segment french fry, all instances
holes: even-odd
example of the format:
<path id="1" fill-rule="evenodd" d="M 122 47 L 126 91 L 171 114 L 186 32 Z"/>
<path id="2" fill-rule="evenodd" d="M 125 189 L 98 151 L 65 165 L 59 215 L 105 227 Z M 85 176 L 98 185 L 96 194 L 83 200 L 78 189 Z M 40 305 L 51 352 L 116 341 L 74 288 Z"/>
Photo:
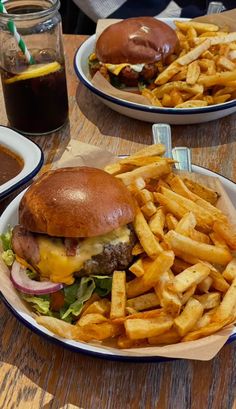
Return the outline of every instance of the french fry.
<path id="1" fill-rule="evenodd" d="M 215 85 L 223 85 L 229 81 L 233 81 L 236 80 L 236 70 L 232 70 L 234 71 L 217 72 L 217 73 L 213 75 L 209 75 L 201 74 L 198 79 L 198 84 L 200 84 L 206 87 L 211 87 Z"/>
<path id="2" fill-rule="evenodd" d="M 160 207 L 156 209 L 156 213 L 152 216 L 148 223 L 150 228 L 153 233 L 159 240 L 163 239 L 164 235 L 164 231 L 163 230 L 165 223 L 165 214 L 162 207 Z"/>
<path id="3" fill-rule="evenodd" d="M 192 27 L 200 34 L 207 32 L 216 32 L 219 30 L 219 26 L 218 26 L 214 24 L 197 22 L 193 20 L 183 22 L 181 21 L 175 20 L 177 21 L 174 21 L 176 25 L 180 30 L 185 32 L 189 30 L 190 27 Z"/>
<path id="4" fill-rule="evenodd" d="M 156 156 L 161 156 L 165 154 L 166 148 L 164 144 L 158 143 L 157 144 L 153 144 L 145 147 L 135 153 L 130 156 L 133 157 L 139 157 Z M 126 160 L 126 159 L 127 158 L 123 159 Z"/>
<path id="5" fill-rule="evenodd" d="M 77 324 L 83 327 L 83 326 L 91 324 L 97 324 L 102 322 L 106 322 L 107 320 L 107 319 L 104 315 L 96 313 L 89 313 L 85 315 L 78 320 Z"/>
<path id="6" fill-rule="evenodd" d="M 208 235 L 202 232 L 198 231 L 194 229 L 191 231 L 190 232 L 189 237 L 194 240 L 200 242 L 208 244 L 212 244 L 211 243 L 210 239 Z"/>
<path id="7" fill-rule="evenodd" d="M 209 290 L 213 282 L 213 281 L 212 277 L 209 276 L 204 279 L 204 280 L 199 283 L 197 287 L 200 292 L 204 293 L 208 293 Z"/>
<path id="8" fill-rule="evenodd" d="M 234 278 L 231 285 L 225 294 L 223 298 L 212 319 L 213 322 L 222 321 L 228 319 L 233 315 L 235 315 L 236 299 L 236 278 Z"/>
<path id="9" fill-rule="evenodd" d="M 179 205 L 185 209 L 185 213 L 188 212 L 193 212 L 195 217 L 196 217 L 197 225 L 198 225 L 204 228 L 208 228 L 212 227 L 213 224 L 216 217 L 209 211 L 206 209 L 204 209 L 200 206 L 191 200 L 188 199 L 162 186 L 161 190 L 162 194 L 169 199 L 176 202 Z M 154 197 L 156 198 L 156 195 L 159 195 L 154 193 Z"/>
<path id="10" fill-rule="evenodd" d="M 160 161 L 144 166 L 140 168 L 137 168 L 129 172 L 118 174 L 116 177 L 123 181 L 123 183 L 127 186 L 133 183 L 135 179 L 139 177 L 143 177 L 144 179 L 155 178 L 159 178 L 167 174 L 171 171 L 171 166 L 169 162 L 167 160 L 163 159 L 164 160 Z"/>
<path id="11" fill-rule="evenodd" d="M 231 253 L 225 249 L 202 243 L 197 242 L 193 240 L 174 231 L 170 231 L 166 234 L 165 239 L 170 245 L 173 250 L 178 250 L 194 256 L 199 258 L 200 260 L 204 260 L 222 265 L 226 265 L 230 260 L 231 262 L 232 257 Z"/>
<path id="12" fill-rule="evenodd" d="M 209 39 L 205 39 L 202 43 L 198 45 L 193 49 L 183 56 L 177 59 L 176 62 L 181 65 L 187 65 L 191 63 L 192 61 L 197 60 L 198 57 L 204 52 L 209 49 L 211 44 L 211 40 Z"/>
<path id="13" fill-rule="evenodd" d="M 167 83 L 168 80 L 170 79 L 181 70 L 181 65 L 177 62 L 175 61 L 171 64 L 156 77 L 155 84 L 157 85 L 161 85 Z M 154 94 L 155 96 L 155 93 Z M 157 97 L 158 99 L 158 96 Z"/>
<path id="14" fill-rule="evenodd" d="M 189 100 L 177 105 L 176 104 L 176 108 L 194 108 L 207 106 L 209 104 L 205 101 L 203 100 L 197 100 L 191 99 L 193 100 Z"/>
<path id="15" fill-rule="evenodd" d="M 143 262 L 141 258 L 140 258 L 134 262 L 129 268 L 130 271 L 137 277 L 139 277 L 143 275 L 145 271 L 144 272 Z"/>
<path id="16" fill-rule="evenodd" d="M 196 285 L 192 285 L 189 289 L 184 292 L 181 297 L 181 304 L 184 305 L 188 302 L 189 299 L 193 296 L 195 292 L 197 287 Z"/>
<path id="17" fill-rule="evenodd" d="M 221 44 L 231 43 L 235 41 L 236 41 L 236 32 L 232 32 L 228 34 L 227 34 L 224 36 L 217 36 L 210 39 L 211 45 L 211 46 Z"/>
<path id="18" fill-rule="evenodd" d="M 186 177 L 184 177 L 183 180 L 184 183 L 190 191 L 198 196 L 214 205 L 215 205 L 218 199 L 219 195 L 218 193 L 208 187 L 201 184 Z"/>
<path id="19" fill-rule="evenodd" d="M 197 300 L 193 298 L 190 298 L 185 306 L 184 310 L 182 312 L 178 317 L 174 319 L 174 325 L 178 332 L 181 337 L 182 337 L 188 333 L 195 325 L 198 320 L 199 320 L 203 313 L 204 309 L 201 303 Z"/>
<path id="20" fill-rule="evenodd" d="M 159 306 L 160 305 L 160 301 L 158 297 L 155 292 L 149 292 L 151 293 L 144 294 L 137 297 L 128 299 L 126 305 L 129 307 L 133 308 L 138 311 L 141 311 Z"/>
<path id="21" fill-rule="evenodd" d="M 148 256 L 154 259 L 155 258 L 163 251 L 162 247 L 160 245 L 150 229 L 150 228 L 141 211 L 141 210 L 138 209 L 135 217 L 134 224 L 134 229 L 140 242 L 142 247 L 145 251 Z"/>
<path id="22" fill-rule="evenodd" d="M 221 298 L 221 294 L 218 292 L 214 292 L 210 293 L 201 295 L 194 295 L 195 300 L 196 299 L 203 305 L 204 309 L 211 309 L 216 307 L 220 304 Z"/>
<path id="23" fill-rule="evenodd" d="M 145 346 L 147 343 L 146 339 L 133 340 L 129 339 L 126 335 L 123 334 L 119 336 L 117 342 L 117 346 L 122 349 L 133 348 L 139 347 L 141 346 Z"/>
<path id="24" fill-rule="evenodd" d="M 153 193 L 146 189 L 143 189 L 136 193 L 135 198 L 137 201 L 139 205 L 139 206 L 143 206 L 145 204 L 149 202 L 153 202 Z"/>
<path id="25" fill-rule="evenodd" d="M 225 240 L 218 234 L 215 232 L 213 232 L 209 234 L 211 240 L 215 246 L 224 248 L 228 250 L 229 250 L 229 249 L 228 245 L 227 245 Z"/>
<path id="26" fill-rule="evenodd" d="M 236 67 L 234 63 L 230 60 L 227 58 L 223 56 L 220 56 L 216 62 L 217 66 L 221 67 L 221 68 L 231 71 L 236 69 Z"/>
<path id="27" fill-rule="evenodd" d="M 188 211 L 188 210 L 174 200 L 167 197 L 160 193 L 155 193 L 154 191 L 154 199 L 176 218 L 179 219 L 181 219 Z M 166 223 L 170 222 L 170 218 L 167 213 L 166 218 Z"/>
<path id="28" fill-rule="evenodd" d="M 80 326 L 70 324 L 66 322 L 56 318 L 48 316 L 36 316 L 35 320 L 39 324 L 45 327 L 50 331 L 59 336 L 63 338 L 80 340 L 83 341 L 89 341 L 90 337 L 90 336 L 83 327 L 78 327 Z"/>
<path id="29" fill-rule="evenodd" d="M 184 261 L 176 257 L 175 256 L 174 262 L 172 266 L 172 270 L 175 274 L 179 274 L 180 273 L 184 270 L 191 266 L 191 265 Z"/>
<path id="30" fill-rule="evenodd" d="M 132 298 L 144 293 L 148 291 L 156 285 L 158 281 L 160 276 L 166 271 L 170 269 L 173 263 L 174 259 L 174 253 L 171 251 L 163 251 L 153 262 L 152 261 L 142 277 L 138 277 L 131 281 L 127 282 L 127 298 Z"/>
<path id="31" fill-rule="evenodd" d="M 173 344 L 179 342 L 181 337 L 180 336 L 176 329 L 172 327 L 172 328 L 162 334 L 156 335 L 158 336 L 149 337 L 148 340 L 148 344 L 153 345 L 158 345 Z"/>
<path id="32" fill-rule="evenodd" d="M 187 73 L 186 78 L 186 83 L 192 85 L 196 83 L 200 74 L 201 70 L 197 60 L 194 61 L 188 65 Z"/>
<path id="33" fill-rule="evenodd" d="M 135 194 L 141 190 L 145 188 L 146 184 L 145 180 L 141 177 L 139 177 L 133 181 L 129 186 L 128 184 L 128 188 L 131 192 L 131 193 Z"/>
<path id="34" fill-rule="evenodd" d="M 123 165 L 128 165 L 134 167 L 134 166 L 138 167 L 147 165 L 153 163 L 158 162 L 163 160 L 163 158 L 159 156 L 129 156 L 126 158 L 122 159 L 122 162 L 119 162 Z M 169 160 L 170 163 L 172 163 L 172 160 Z"/>
<path id="35" fill-rule="evenodd" d="M 176 275 L 172 283 L 170 285 L 169 283 L 169 288 L 178 293 L 179 292 L 181 293 L 185 291 L 190 287 L 198 284 L 207 277 L 210 273 L 210 268 L 205 265 L 202 263 L 198 263 L 182 271 L 180 274 Z"/>
<path id="36" fill-rule="evenodd" d="M 222 275 L 227 281 L 232 282 L 236 277 L 236 258 L 233 258 L 226 267 L 222 274 Z"/>
<path id="37" fill-rule="evenodd" d="M 196 219 L 193 213 L 191 212 L 189 212 L 185 214 L 178 223 L 175 229 L 176 232 L 182 234 L 186 236 L 190 236 L 192 231 L 196 225 Z"/>
<path id="38" fill-rule="evenodd" d="M 216 221 L 213 226 L 213 230 L 221 236 L 226 242 L 229 246 L 231 248 L 234 250 L 236 250 L 236 229 L 232 229 L 232 228 L 228 223 L 224 223 L 220 221 Z"/>
<path id="39" fill-rule="evenodd" d="M 125 271 L 114 271 L 113 274 L 112 282 L 111 301 L 110 319 L 119 318 L 125 316 L 126 296 L 126 275 Z"/>
<path id="40" fill-rule="evenodd" d="M 170 329 L 173 324 L 173 318 L 167 315 L 165 316 L 161 316 L 156 318 L 142 319 L 132 319 L 126 320 L 124 324 L 127 336 L 132 340 L 147 338 L 159 335 Z"/>
<path id="41" fill-rule="evenodd" d="M 136 243 L 133 248 L 132 251 L 132 255 L 135 256 L 140 255 L 140 254 L 144 253 L 144 250 L 140 243 Z"/>
<path id="42" fill-rule="evenodd" d="M 152 201 L 148 202 L 146 204 L 141 207 L 141 210 L 146 219 L 148 219 L 152 217 L 156 212 L 157 208 L 156 207 Z"/>
<path id="43" fill-rule="evenodd" d="M 160 304 L 165 310 L 168 313 L 172 316 L 177 316 L 179 313 L 182 305 L 179 297 L 178 294 L 170 290 L 168 287 L 172 281 L 172 279 L 171 275 L 169 271 L 165 271 L 162 275 L 160 275 L 159 279 L 154 289 L 160 301 Z"/>
<path id="44" fill-rule="evenodd" d="M 212 317 L 214 314 L 217 308 L 216 306 L 215 308 L 213 308 L 204 313 L 200 319 L 198 320 L 193 329 L 195 331 L 207 326 L 211 323 Z"/>
<path id="45" fill-rule="evenodd" d="M 93 302 L 84 309 L 81 315 L 81 317 L 83 317 L 88 314 L 93 314 L 108 315 L 110 312 L 110 301 L 105 298 L 98 300 Z"/>
<path id="46" fill-rule="evenodd" d="M 141 94 L 145 97 L 150 101 L 152 105 L 156 106 L 161 107 L 163 106 L 161 102 L 152 92 L 152 91 L 146 88 L 144 88 L 141 92 Z"/>
<path id="47" fill-rule="evenodd" d="M 182 91 L 187 92 L 191 95 L 195 95 L 201 93 L 203 93 L 204 89 L 198 79 L 199 84 L 190 85 L 182 81 L 177 81 L 169 82 L 158 87 L 153 90 L 153 93 L 159 98 L 163 98 L 164 94 L 168 94 L 174 89 L 176 89 L 182 92 Z M 164 73 L 164 72 L 160 74 L 160 75 Z"/>
<path id="48" fill-rule="evenodd" d="M 178 221 L 175 216 L 170 213 L 167 213 L 165 219 L 165 223 L 169 231 L 170 230 L 175 230 L 176 226 L 177 228 Z"/>
<path id="49" fill-rule="evenodd" d="M 233 317 L 231 317 L 231 318 L 224 321 L 217 322 L 213 322 L 204 327 L 200 328 L 199 330 L 193 331 L 187 334 L 181 341 L 184 342 L 193 341 L 199 339 L 203 337 L 206 337 L 213 334 L 217 332 L 225 326 L 229 324 L 233 321 Z"/>
<path id="50" fill-rule="evenodd" d="M 211 269 L 210 276 L 212 279 L 213 280 L 212 285 L 213 288 L 224 293 L 228 290 L 230 286 L 229 285 L 225 279 L 220 272 L 215 269 Z"/>

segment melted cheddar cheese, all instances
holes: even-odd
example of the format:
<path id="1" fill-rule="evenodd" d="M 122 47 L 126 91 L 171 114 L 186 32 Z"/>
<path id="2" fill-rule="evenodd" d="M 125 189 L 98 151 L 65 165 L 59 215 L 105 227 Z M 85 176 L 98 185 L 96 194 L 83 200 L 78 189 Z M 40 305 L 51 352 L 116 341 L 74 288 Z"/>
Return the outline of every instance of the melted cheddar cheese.
<path id="1" fill-rule="evenodd" d="M 115 75 L 119 75 L 120 71 L 125 67 L 128 66 L 133 70 L 137 72 L 141 72 L 145 64 L 134 64 L 132 65 L 127 63 L 117 64 L 109 64 L 107 63 L 103 65 L 105 65 L 107 69 Z"/>
<path id="2" fill-rule="evenodd" d="M 69 285 L 73 283 L 74 281 L 73 273 L 80 270 L 83 266 L 84 263 L 92 257 L 102 253 L 103 249 L 106 244 L 110 244 L 115 245 L 119 243 L 126 243 L 129 241 L 130 231 L 127 226 L 123 226 L 105 235 L 83 239 L 79 243 L 76 254 L 75 256 L 67 256 L 66 253 L 65 247 L 61 240 L 44 236 L 39 236 L 37 239 L 39 247 L 40 257 L 40 261 L 37 266 L 41 273 L 41 279 L 48 279 L 53 282 L 60 282 Z"/>

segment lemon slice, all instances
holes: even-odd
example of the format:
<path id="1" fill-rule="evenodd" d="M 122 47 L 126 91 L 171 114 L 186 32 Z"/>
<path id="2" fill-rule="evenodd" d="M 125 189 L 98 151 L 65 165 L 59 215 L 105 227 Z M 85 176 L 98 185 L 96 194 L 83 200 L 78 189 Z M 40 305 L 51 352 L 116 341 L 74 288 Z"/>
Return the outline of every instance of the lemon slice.
<path id="1" fill-rule="evenodd" d="M 4 81 L 6 84 L 10 84 L 15 82 L 18 81 L 25 80 L 47 75 L 53 73 L 57 71 L 61 68 L 61 65 L 57 62 L 56 61 L 51 63 L 45 64 L 39 64 L 30 66 L 30 67 L 21 73 Z"/>

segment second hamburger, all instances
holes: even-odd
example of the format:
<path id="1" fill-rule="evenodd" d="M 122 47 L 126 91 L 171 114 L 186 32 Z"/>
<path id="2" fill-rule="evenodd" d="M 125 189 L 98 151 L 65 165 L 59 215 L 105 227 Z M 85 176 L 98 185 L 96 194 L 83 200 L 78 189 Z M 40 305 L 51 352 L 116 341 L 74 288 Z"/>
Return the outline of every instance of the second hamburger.
<path id="1" fill-rule="evenodd" d="M 147 83 L 153 81 L 159 72 L 157 63 L 161 61 L 164 65 L 167 58 L 178 50 L 179 45 L 178 38 L 174 30 L 169 26 L 163 22 L 152 17 L 134 17 L 111 25 L 103 31 L 96 42 L 95 53 L 89 57 L 89 62 L 90 72 L 92 76 L 98 71 L 110 81 L 115 86 L 137 87 L 141 83 Z"/>

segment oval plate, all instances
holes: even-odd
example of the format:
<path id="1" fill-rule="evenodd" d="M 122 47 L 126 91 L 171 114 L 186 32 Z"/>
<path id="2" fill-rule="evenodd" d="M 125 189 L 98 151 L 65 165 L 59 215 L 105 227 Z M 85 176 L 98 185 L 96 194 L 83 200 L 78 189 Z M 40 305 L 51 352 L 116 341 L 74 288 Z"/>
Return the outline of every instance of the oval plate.
<path id="1" fill-rule="evenodd" d="M 126 116 L 143 121 L 154 123 L 183 124 L 190 124 L 207 122 L 218 119 L 236 112 L 236 100 L 231 101 L 220 104 L 197 108 L 190 108 L 186 109 L 176 108 L 160 108 L 148 105 L 143 105 L 127 101 L 107 94 L 93 85 L 91 81 L 91 77 L 89 73 L 88 64 L 88 58 L 91 53 L 94 52 L 96 36 L 94 34 L 83 43 L 77 51 L 74 58 L 74 68 L 77 75 L 81 82 L 105 104 L 112 109 Z M 161 18 L 159 19 L 174 28 L 175 27 L 173 18 Z M 185 21 L 189 19 L 178 18 L 179 21 Z"/>
<path id="2" fill-rule="evenodd" d="M 126 351 L 111 347 L 104 347 L 101 345 L 97 345 L 64 339 L 54 334 L 38 324 L 31 315 L 21 311 L 14 306 L 2 293 L 0 293 L 1 299 L 14 315 L 19 320 L 30 329 L 39 335 L 55 343 L 73 351 L 95 356 L 101 358 L 112 360 L 116 360 L 138 362 L 162 362 L 170 359 L 165 358 L 154 355 L 152 356 L 145 356 L 141 348 L 139 353 L 130 351 Z M 21 192 L 9 205 L 0 218 L 0 234 L 5 231 L 6 231 L 9 225 L 14 226 L 18 221 L 18 208 L 20 200 L 24 192 Z M 236 203 L 236 184 L 228 179 L 205 168 L 194 165 L 192 165 L 192 171 L 204 175 L 218 177 L 222 183 L 228 195 L 233 203 Z M 229 343 L 236 340 L 236 327 L 235 332 L 230 336 L 227 342 Z M 0 285 L 0 291 L 1 289 L 1 283 Z"/>

